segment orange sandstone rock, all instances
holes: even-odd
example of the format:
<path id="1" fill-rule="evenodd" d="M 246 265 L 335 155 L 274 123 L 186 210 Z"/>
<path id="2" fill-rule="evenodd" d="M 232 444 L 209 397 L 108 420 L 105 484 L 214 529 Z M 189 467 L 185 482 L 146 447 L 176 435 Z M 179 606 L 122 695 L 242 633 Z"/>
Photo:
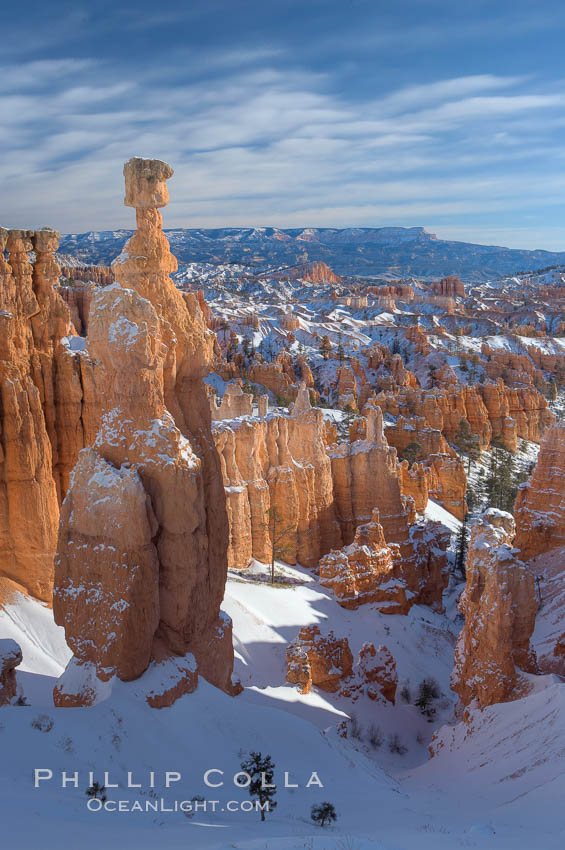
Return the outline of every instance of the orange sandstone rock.
<path id="1" fill-rule="evenodd" d="M 0 706 L 5 705 L 15 698 L 17 691 L 16 673 L 15 668 L 22 662 L 22 652 L 20 647 L 14 640 L 8 639 L 0 639 Z"/>
<path id="2" fill-rule="evenodd" d="M 88 672 L 94 665 L 98 681 L 114 675 L 130 680 L 142 674 L 153 657 L 159 664 L 166 653 L 182 656 L 191 651 L 204 675 L 213 683 L 232 693 L 233 655 L 230 620 L 220 613 L 226 578 L 227 521 L 219 461 L 211 437 L 209 408 L 203 380 L 212 360 L 213 338 L 206 325 L 196 298 L 184 298 L 167 275 L 177 266 L 161 229 L 160 207 L 169 200 L 164 182 L 173 172 L 164 162 L 132 160 L 125 166 L 127 205 L 137 205 L 138 229 L 113 267 L 119 283 L 100 291 L 93 300 L 88 344 L 99 367 L 98 381 L 105 410 L 93 449 L 81 452 L 63 508 L 56 569 L 54 604 L 56 621 L 64 626 L 78 666 Z M 64 676 L 54 694 L 62 704 L 65 699 Z"/>
<path id="3" fill-rule="evenodd" d="M 465 617 L 465 624 L 457 643 L 452 681 L 452 686 L 465 706 L 475 699 L 480 707 L 517 698 L 522 695 L 525 686 L 520 671 L 537 672 L 535 655 L 530 645 L 530 639 L 534 628 L 537 605 L 535 598 L 533 576 L 524 563 L 517 558 L 512 546 L 515 530 L 514 518 L 506 512 L 489 509 L 472 529 L 466 567 L 466 585 L 458 606 Z"/>
<path id="4" fill-rule="evenodd" d="M 541 446 L 536 465 L 529 481 L 522 485 L 518 493 L 515 505 L 515 513 L 517 528 L 515 544 L 520 550 L 521 556 L 526 561 L 541 554 L 565 545 L 565 426 L 557 423 L 547 430 Z"/>
<path id="5" fill-rule="evenodd" d="M 388 613 L 406 613 L 410 606 L 406 596 L 406 585 L 400 578 L 400 554 L 398 545 L 387 546 L 379 519 L 378 509 L 374 509 L 370 522 L 359 526 L 356 530 L 354 540 L 350 545 L 338 550 L 334 550 L 320 559 L 319 565 L 320 583 L 332 590 L 337 600 L 344 608 L 353 609 L 364 603 L 376 603 L 379 610 Z"/>
<path id="6" fill-rule="evenodd" d="M 347 638 L 337 639 L 331 630 L 326 637 L 321 634 L 318 626 L 302 627 L 297 637 L 287 648 L 287 681 L 298 686 L 301 693 L 308 694 L 312 686 L 328 692 L 337 692 L 343 680 L 351 676 L 353 671 L 353 658 Z"/>

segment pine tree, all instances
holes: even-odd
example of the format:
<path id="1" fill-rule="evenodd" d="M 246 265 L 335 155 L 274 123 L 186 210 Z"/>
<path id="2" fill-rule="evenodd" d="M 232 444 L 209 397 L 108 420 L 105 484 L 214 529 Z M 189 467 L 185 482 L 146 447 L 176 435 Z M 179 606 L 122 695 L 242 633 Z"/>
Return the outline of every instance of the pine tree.
<path id="1" fill-rule="evenodd" d="M 455 565 L 455 572 L 459 574 L 464 581 L 466 577 L 466 558 L 468 546 L 467 514 L 465 514 L 457 537 Z"/>
<path id="2" fill-rule="evenodd" d="M 491 453 L 487 478 L 486 483 L 486 492 L 488 500 L 490 506 L 503 510 L 507 510 L 507 506 L 509 499 L 509 491 L 512 485 L 513 463 L 512 456 L 503 445 L 500 438 L 496 438 L 491 445 Z"/>
<path id="3" fill-rule="evenodd" d="M 473 432 L 469 423 L 465 418 L 461 418 L 455 437 L 455 444 L 461 454 L 466 454 L 468 459 L 468 466 L 467 471 L 470 472 L 471 468 L 471 461 L 477 461 L 480 457 L 480 447 L 478 435 Z"/>
<path id="4" fill-rule="evenodd" d="M 504 447 L 498 437 L 492 444 L 488 475 L 486 481 L 486 489 L 489 505 L 512 513 L 519 485 L 526 480 L 529 474 L 528 470 L 517 470 L 513 454 Z"/>
<path id="5" fill-rule="evenodd" d="M 322 827 L 332 822 L 335 822 L 337 818 L 337 814 L 334 805 L 326 801 L 318 805 L 312 806 L 311 815 L 312 821 Z"/>
<path id="6" fill-rule="evenodd" d="M 412 441 L 402 450 L 401 454 L 402 460 L 407 460 L 410 468 L 423 451 L 422 447 L 417 441 Z"/>
<path id="7" fill-rule="evenodd" d="M 440 694 L 439 688 L 434 679 L 423 679 L 419 686 L 418 695 L 414 704 L 420 709 L 421 713 L 431 719 L 435 713 L 435 709 L 432 705 L 433 700 L 438 698 Z"/>
<path id="8" fill-rule="evenodd" d="M 96 799 L 100 799 L 103 803 L 106 802 L 106 795 L 105 793 L 106 789 L 104 785 L 96 781 L 85 791 L 87 796 Z"/>
<path id="9" fill-rule="evenodd" d="M 270 812 L 278 805 L 273 799 L 276 793 L 276 784 L 273 782 L 275 765 L 272 760 L 270 755 L 263 757 L 261 752 L 251 751 L 248 759 L 241 763 L 241 770 L 251 778 L 248 787 L 250 797 L 259 801 L 261 812 L 261 821 L 265 821 L 265 810 Z"/>
<path id="10" fill-rule="evenodd" d="M 341 365 L 344 363 L 345 357 L 345 350 L 342 341 L 342 336 L 340 333 L 338 337 L 337 358 Z"/>

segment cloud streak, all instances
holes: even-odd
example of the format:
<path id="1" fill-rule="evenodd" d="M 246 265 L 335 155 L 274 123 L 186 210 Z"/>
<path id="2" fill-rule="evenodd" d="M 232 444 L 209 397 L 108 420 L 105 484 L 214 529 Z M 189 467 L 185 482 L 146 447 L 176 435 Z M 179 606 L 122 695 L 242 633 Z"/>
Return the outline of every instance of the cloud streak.
<path id="1" fill-rule="evenodd" d="M 495 215 L 504 219 L 499 232 L 526 241 L 528 231 L 540 238 L 542 227 L 526 228 L 519 215 L 542 216 L 542 208 L 562 215 L 565 181 L 561 174 L 565 150 L 555 130 L 562 123 L 565 100 L 557 80 L 543 81 L 528 73 L 482 73 L 443 77 L 406 85 L 396 84 L 380 94 L 341 91 L 336 73 L 305 67 L 283 47 L 258 45 L 208 51 L 208 64 L 192 76 L 182 75 L 176 50 L 157 66 L 116 67 L 104 57 L 51 58 L 6 65 L 0 70 L 0 176 L 3 186 L 3 224 L 10 226 L 53 225 L 66 232 L 131 226 L 131 216 L 122 206 L 121 163 L 134 154 L 168 159 L 176 169 L 166 226 L 275 225 L 279 226 L 425 224 L 431 219 L 446 232 L 496 234 Z M 549 229 L 546 247 L 558 247 L 559 233 L 556 227 Z M 203 52 L 194 50 L 186 62 L 195 69 Z"/>

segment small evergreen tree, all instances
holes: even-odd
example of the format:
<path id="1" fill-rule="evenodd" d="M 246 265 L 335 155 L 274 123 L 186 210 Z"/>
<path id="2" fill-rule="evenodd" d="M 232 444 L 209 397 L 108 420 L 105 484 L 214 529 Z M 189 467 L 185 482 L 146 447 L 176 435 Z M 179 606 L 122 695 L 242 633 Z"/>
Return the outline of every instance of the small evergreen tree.
<path id="1" fill-rule="evenodd" d="M 468 543 L 467 514 L 465 514 L 457 537 L 455 567 L 455 572 L 459 574 L 464 581 L 466 577 L 466 568 L 465 568 Z"/>
<path id="2" fill-rule="evenodd" d="M 107 798 L 105 793 L 106 789 L 104 785 L 96 781 L 95 781 L 85 792 L 88 797 L 96 799 L 100 799 L 104 803 Z"/>
<path id="3" fill-rule="evenodd" d="M 311 815 L 311 819 L 319 826 L 324 827 L 328 824 L 336 821 L 337 815 L 334 805 L 326 801 L 318 805 L 312 806 Z"/>
<path id="4" fill-rule="evenodd" d="M 431 719 L 435 713 L 435 709 L 432 705 L 433 700 L 438 698 L 440 694 L 438 684 L 432 679 L 423 679 L 419 686 L 417 699 L 415 701 L 415 705 L 420 709 L 421 713 L 425 715 L 431 720 Z"/>
<path id="5" fill-rule="evenodd" d="M 241 770 L 249 776 L 251 781 L 247 787 L 251 798 L 258 800 L 261 807 L 261 821 L 265 821 L 265 809 L 270 812 L 278 805 L 273 799 L 276 793 L 276 784 L 273 782 L 275 765 L 272 760 L 270 755 L 263 757 L 261 752 L 251 751 L 248 758 L 241 763 Z"/>
<path id="6" fill-rule="evenodd" d="M 345 350 L 342 341 L 342 335 L 339 333 L 338 337 L 337 358 L 341 365 L 344 363 L 345 357 Z"/>
<path id="7" fill-rule="evenodd" d="M 480 447 L 478 435 L 472 432 L 469 422 L 465 418 L 461 418 L 455 437 L 455 443 L 460 453 L 466 454 L 468 458 L 468 464 L 467 471 L 470 472 L 471 468 L 471 461 L 477 461 L 480 457 Z"/>
<path id="8" fill-rule="evenodd" d="M 407 460 L 410 467 L 411 467 L 418 457 L 423 451 L 422 447 L 417 441 L 412 441 L 402 450 L 401 454 L 402 460 Z"/>

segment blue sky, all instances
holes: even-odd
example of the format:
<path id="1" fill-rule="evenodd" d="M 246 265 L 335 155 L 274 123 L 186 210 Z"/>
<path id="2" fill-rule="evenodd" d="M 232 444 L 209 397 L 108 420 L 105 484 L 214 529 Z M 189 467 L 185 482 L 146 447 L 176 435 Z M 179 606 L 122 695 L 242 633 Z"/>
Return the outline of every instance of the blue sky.
<path id="1" fill-rule="evenodd" d="M 0 163 L 3 225 L 28 227 L 53 226 L 65 232 L 133 226 L 133 213 L 123 206 L 122 163 L 133 154 L 166 159 L 175 168 L 164 226 L 347 226 L 422 225 L 442 237 L 516 247 L 565 250 L 565 3 L 561 0 L 542 1 L 366 0 L 218 0 L 61 3 L 8 3 L 3 10 L 0 67 Z"/>

